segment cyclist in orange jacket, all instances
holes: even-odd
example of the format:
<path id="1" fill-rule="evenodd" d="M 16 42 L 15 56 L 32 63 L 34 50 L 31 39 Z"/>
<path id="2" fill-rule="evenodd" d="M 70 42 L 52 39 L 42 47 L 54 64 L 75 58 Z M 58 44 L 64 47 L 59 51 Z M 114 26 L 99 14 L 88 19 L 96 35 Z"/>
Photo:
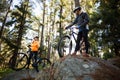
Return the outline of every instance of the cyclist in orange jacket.
<path id="1" fill-rule="evenodd" d="M 38 51 L 39 47 L 39 39 L 36 35 L 36 37 L 34 37 L 34 39 L 32 43 L 31 44 L 31 51 L 36 53 Z"/>
<path id="2" fill-rule="evenodd" d="M 29 68 L 30 62 L 32 57 L 34 57 L 34 61 L 36 64 L 38 52 L 39 46 L 39 37 L 37 36 L 35 37 L 34 38 L 31 44 L 30 49 L 31 47 L 31 52 L 29 56 L 30 56 L 28 60 L 28 67 L 26 68 Z"/>

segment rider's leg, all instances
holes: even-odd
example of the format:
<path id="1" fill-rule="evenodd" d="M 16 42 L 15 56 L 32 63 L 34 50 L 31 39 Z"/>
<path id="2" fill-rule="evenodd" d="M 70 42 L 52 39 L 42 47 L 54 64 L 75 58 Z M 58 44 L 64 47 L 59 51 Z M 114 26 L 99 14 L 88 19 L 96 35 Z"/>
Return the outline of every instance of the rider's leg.
<path id="1" fill-rule="evenodd" d="M 80 47 L 80 42 L 82 39 L 82 32 L 79 32 L 77 36 L 77 40 L 75 50 L 73 54 L 73 55 L 77 55 L 76 54 Z"/>
<path id="2" fill-rule="evenodd" d="M 30 65 L 33 54 L 31 51 L 28 59 L 28 63 L 26 64 L 28 64 L 27 68 L 29 69 L 29 65 Z"/>
<path id="3" fill-rule="evenodd" d="M 38 52 L 36 51 L 33 52 L 34 57 L 34 61 L 32 65 L 32 66 L 36 68 L 37 71 L 37 56 Z"/>
<path id="4" fill-rule="evenodd" d="M 85 48 L 87 55 L 88 53 L 88 49 L 89 45 L 88 38 L 88 32 L 87 29 L 84 33 L 84 37 L 83 35 L 85 43 Z"/>
<path id="5" fill-rule="evenodd" d="M 83 38 L 85 42 L 85 48 L 86 52 L 83 53 L 83 56 L 88 56 L 88 50 L 89 46 L 88 39 L 88 31 L 86 31 L 88 30 L 84 31 L 83 36 Z"/>
<path id="6" fill-rule="evenodd" d="M 36 51 L 34 52 L 34 56 L 35 64 L 37 61 L 38 52 Z"/>

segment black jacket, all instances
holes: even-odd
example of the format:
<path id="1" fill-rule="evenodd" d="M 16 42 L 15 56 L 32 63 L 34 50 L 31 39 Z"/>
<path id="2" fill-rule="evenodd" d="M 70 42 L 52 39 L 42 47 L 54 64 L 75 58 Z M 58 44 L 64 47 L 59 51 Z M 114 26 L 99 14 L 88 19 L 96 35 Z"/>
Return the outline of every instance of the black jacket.
<path id="1" fill-rule="evenodd" d="M 87 14 L 83 12 L 79 15 L 75 17 L 77 18 L 75 18 L 74 22 L 69 25 L 70 26 L 76 25 L 79 26 L 79 30 L 87 29 L 86 28 L 86 26 L 89 22 L 89 18 Z"/>

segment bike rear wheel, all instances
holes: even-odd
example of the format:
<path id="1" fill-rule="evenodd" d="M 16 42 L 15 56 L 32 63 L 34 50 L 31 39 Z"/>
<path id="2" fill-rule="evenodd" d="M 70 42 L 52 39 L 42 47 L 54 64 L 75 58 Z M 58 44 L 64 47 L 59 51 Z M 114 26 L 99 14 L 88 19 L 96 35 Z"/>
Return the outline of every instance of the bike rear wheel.
<path id="1" fill-rule="evenodd" d="M 71 41 L 69 36 L 63 36 L 60 40 L 58 44 L 58 53 L 60 58 L 66 55 L 71 53 L 72 49 L 72 41 Z"/>
<path id="2" fill-rule="evenodd" d="M 43 69 L 48 68 L 51 66 L 51 61 L 49 59 L 45 58 L 40 58 L 38 62 L 37 61 L 36 71 L 39 72 L 39 70 Z"/>
<path id="3" fill-rule="evenodd" d="M 23 53 L 18 53 L 16 58 L 16 62 L 14 63 L 13 59 L 14 57 L 11 57 L 11 59 L 10 59 L 9 64 L 10 64 L 10 67 L 12 69 L 18 71 L 26 67 L 25 66 L 27 65 L 28 58 L 26 54 Z M 15 64 L 15 65 L 14 65 Z"/>

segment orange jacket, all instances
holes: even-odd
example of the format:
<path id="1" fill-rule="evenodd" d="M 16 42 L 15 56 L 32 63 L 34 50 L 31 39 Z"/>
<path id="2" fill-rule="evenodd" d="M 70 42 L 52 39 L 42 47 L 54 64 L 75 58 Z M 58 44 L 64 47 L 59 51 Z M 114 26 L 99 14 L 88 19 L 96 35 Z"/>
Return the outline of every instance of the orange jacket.
<path id="1" fill-rule="evenodd" d="M 33 41 L 31 44 L 31 51 L 38 51 L 39 47 L 39 41 Z"/>

